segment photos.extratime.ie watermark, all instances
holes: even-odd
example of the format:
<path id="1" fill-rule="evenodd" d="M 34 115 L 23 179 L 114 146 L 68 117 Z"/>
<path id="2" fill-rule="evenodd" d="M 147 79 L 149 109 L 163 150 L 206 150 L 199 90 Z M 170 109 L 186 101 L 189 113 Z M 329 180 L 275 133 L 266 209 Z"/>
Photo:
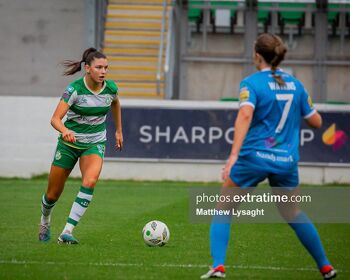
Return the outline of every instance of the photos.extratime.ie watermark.
<path id="1" fill-rule="evenodd" d="M 192 223 L 210 223 L 214 219 L 220 223 L 234 222 L 253 223 L 280 223 L 285 222 L 286 217 L 292 218 L 297 212 L 304 211 L 318 223 L 350 223 L 350 204 L 347 202 L 350 197 L 350 187 L 321 187 L 307 187 L 298 189 L 274 187 L 270 188 L 264 187 L 260 188 L 244 188 L 246 189 L 211 187 L 201 188 L 195 187 L 190 189 L 189 202 L 189 218 Z"/>

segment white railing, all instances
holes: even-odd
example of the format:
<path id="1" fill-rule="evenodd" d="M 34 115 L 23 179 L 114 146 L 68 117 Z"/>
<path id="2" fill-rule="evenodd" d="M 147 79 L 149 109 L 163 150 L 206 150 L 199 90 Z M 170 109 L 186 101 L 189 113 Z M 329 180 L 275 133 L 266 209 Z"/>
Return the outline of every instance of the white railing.
<path id="1" fill-rule="evenodd" d="M 173 88 L 173 84 L 174 62 L 174 44 L 175 46 L 174 37 L 173 12 L 174 12 L 173 8 L 173 4 L 169 12 L 168 24 L 167 43 L 166 47 L 165 60 L 164 68 L 165 84 L 165 95 L 166 99 L 170 99 L 172 98 Z"/>
<path id="2" fill-rule="evenodd" d="M 167 0 L 163 0 L 162 20 L 161 26 L 160 39 L 159 49 L 158 56 L 158 61 L 156 78 L 157 88 L 157 95 L 160 95 L 161 82 L 162 72 L 162 61 L 163 57 L 164 41 L 164 36 L 166 20 L 167 8 Z"/>

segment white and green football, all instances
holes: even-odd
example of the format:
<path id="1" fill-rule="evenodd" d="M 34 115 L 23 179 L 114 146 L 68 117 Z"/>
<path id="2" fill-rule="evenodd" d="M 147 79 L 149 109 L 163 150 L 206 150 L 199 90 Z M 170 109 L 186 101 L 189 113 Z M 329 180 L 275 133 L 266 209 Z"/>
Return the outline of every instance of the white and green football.
<path id="1" fill-rule="evenodd" d="M 160 221 L 155 220 L 147 223 L 144 227 L 142 231 L 143 238 L 145 243 L 149 246 L 155 247 L 156 246 L 163 246 L 167 243 L 168 243 L 170 235 L 170 232 L 166 224 Z"/>

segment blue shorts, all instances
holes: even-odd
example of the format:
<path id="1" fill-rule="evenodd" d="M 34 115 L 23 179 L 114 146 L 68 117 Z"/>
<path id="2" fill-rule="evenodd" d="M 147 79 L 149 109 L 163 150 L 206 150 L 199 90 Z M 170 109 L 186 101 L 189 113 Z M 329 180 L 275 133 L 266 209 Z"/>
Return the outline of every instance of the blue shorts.
<path id="1" fill-rule="evenodd" d="M 298 186 L 299 182 L 299 177 L 297 164 L 291 169 L 286 170 L 282 169 L 278 171 L 267 168 L 262 165 L 255 162 L 249 161 L 242 158 L 239 158 L 231 169 L 230 174 L 230 179 L 237 185 L 242 188 L 251 187 L 255 187 L 261 182 L 267 178 L 271 187 L 285 187 L 292 188 Z"/>

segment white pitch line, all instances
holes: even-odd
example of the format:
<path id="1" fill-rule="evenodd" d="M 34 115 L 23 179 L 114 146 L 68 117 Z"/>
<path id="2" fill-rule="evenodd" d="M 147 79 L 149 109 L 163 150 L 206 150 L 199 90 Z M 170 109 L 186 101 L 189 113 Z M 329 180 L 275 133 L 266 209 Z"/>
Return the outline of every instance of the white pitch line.
<path id="1" fill-rule="evenodd" d="M 0 260 L 0 264 L 27 265 L 70 265 L 83 266 L 87 265 L 92 266 L 117 267 L 143 267 L 144 265 L 143 263 L 114 263 L 106 262 L 107 263 L 99 262 L 92 263 L 92 262 L 85 263 L 79 262 L 73 263 L 45 261 L 46 262 L 34 261 L 18 260 L 12 259 L 14 260 Z M 262 270 L 285 271 L 318 271 L 314 268 L 302 268 L 282 267 L 268 266 L 246 265 L 248 266 L 242 265 L 226 265 L 225 268 L 230 268 L 248 270 Z M 186 268 L 208 268 L 208 265 L 198 264 L 175 264 L 165 263 L 163 264 L 152 264 L 154 265 L 147 264 L 146 266 L 148 267 L 153 266 L 151 267 Z M 337 269 L 338 272 L 350 272 L 346 270 L 341 270 Z"/>

